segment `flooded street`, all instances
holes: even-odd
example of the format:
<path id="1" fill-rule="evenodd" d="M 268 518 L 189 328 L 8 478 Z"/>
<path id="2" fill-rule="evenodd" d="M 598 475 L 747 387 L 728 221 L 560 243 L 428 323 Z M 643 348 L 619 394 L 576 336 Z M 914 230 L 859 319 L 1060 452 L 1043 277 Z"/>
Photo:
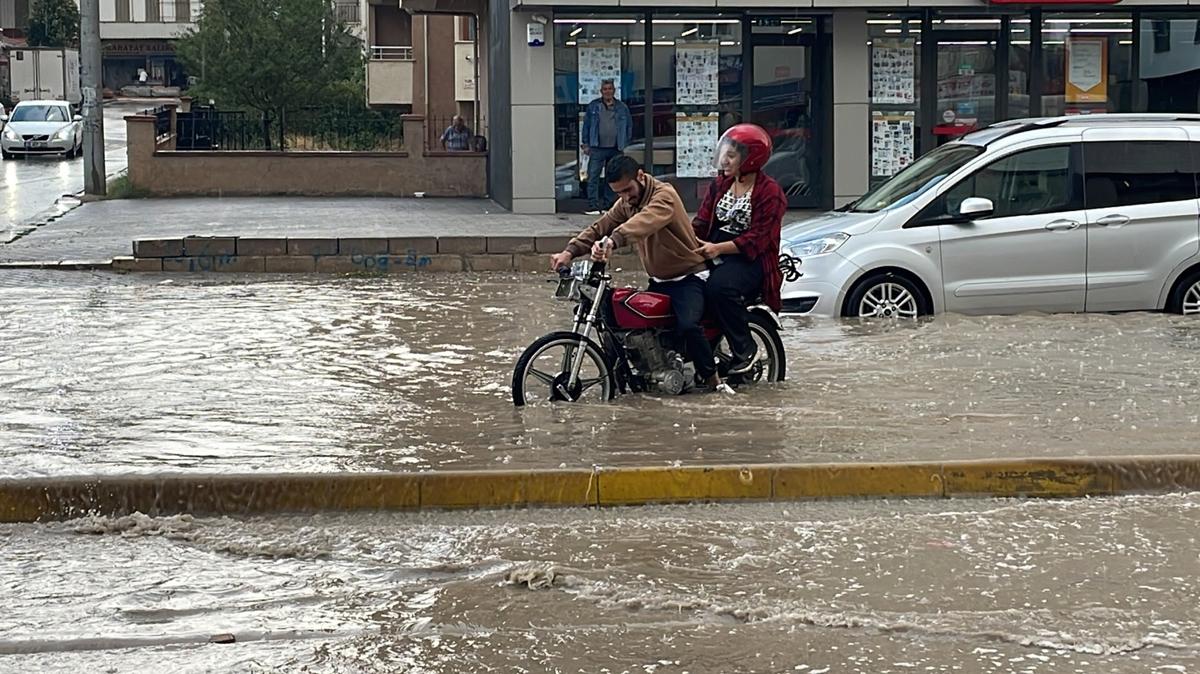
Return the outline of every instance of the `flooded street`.
<path id="1" fill-rule="evenodd" d="M 1156 314 L 981 317 L 945 316 L 917 324 L 891 325 L 785 320 L 788 382 L 746 390 L 736 397 L 627 395 L 610 404 L 515 410 L 509 396 L 511 369 L 522 349 L 540 335 L 569 325 L 569 305 L 551 300 L 552 287 L 538 274 L 392 276 L 387 278 L 128 276 L 66 272 L 4 272 L 0 285 L 0 476 L 19 476 L 170 471 L 236 472 L 345 471 L 750 462 L 803 462 L 1193 453 L 1200 422 L 1200 320 Z"/>
<path id="2" fill-rule="evenodd" d="M 1194 672 L 1200 670 L 1200 545 L 1195 537 L 1200 495 L 1060 501 L 849 502 L 466 513 L 334 515 L 271 519 L 103 518 L 39 525 L 0 525 L 0 580 L 7 601 L 0 624 L 0 671 L 56 671 L 561 672 L 860 672 L 866 674 L 913 672 Z"/>

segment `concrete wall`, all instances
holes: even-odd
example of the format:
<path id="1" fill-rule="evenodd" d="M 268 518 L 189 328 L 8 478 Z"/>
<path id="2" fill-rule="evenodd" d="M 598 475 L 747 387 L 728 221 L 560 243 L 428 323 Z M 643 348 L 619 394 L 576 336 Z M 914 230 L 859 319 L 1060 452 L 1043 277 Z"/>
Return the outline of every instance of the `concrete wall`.
<path id="1" fill-rule="evenodd" d="M 531 48 L 527 43 L 527 24 L 534 21 L 532 12 L 512 11 L 509 29 L 510 51 L 509 60 L 511 72 L 517 75 L 511 79 L 511 107 L 512 113 L 511 164 L 513 191 L 512 211 L 518 213 L 555 213 L 554 174 L 554 82 L 553 47 L 549 40 L 554 26 L 546 25 L 547 45 Z"/>
<path id="2" fill-rule="evenodd" d="M 424 119 L 419 116 L 407 116 L 404 123 L 405 153 L 289 152 L 211 152 L 175 151 L 173 137 L 156 142 L 153 116 L 127 116 L 129 178 L 134 188 L 165 196 L 204 195 L 265 195 L 290 194 L 312 196 L 354 195 L 373 196 L 409 196 L 421 191 L 430 196 L 463 197 L 487 197 L 486 155 L 477 153 L 424 153 Z"/>
<path id="3" fill-rule="evenodd" d="M 869 184 L 869 64 L 867 15 L 866 11 L 842 11 L 834 14 L 832 21 L 833 55 L 833 81 L 834 205 L 839 206 L 857 198 L 867 191 Z"/>

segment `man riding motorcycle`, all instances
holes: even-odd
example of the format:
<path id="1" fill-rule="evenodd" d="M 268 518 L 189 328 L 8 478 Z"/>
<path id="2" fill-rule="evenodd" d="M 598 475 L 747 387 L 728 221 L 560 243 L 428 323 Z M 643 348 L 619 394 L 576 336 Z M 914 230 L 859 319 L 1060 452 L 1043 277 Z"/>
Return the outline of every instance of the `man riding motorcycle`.
<path id="1" fill-rule="evenodd" d="M 696 370 L 697 380 L 712 390 L 732 390 L 722 384 L 711 347 L 700 324 L 704 314 L 705 282 L 709 274 L 707 260 L 696 251 L 701 247 L 681 198 L 672 186 L 644 173 L 637 161 L 628 156 L 618 155 L 608 162 L 605 169 L 608 183 L 619 199 L 602 217 L 571 240 L 562 252 L 551 256 L 550 267 L 554 272 L 590 250 L 595 259 L 606 261 L 615 247 L 633 244 L 651 280 L 649 290 L 668 295 L 676 318 L 676 329 Z"/>

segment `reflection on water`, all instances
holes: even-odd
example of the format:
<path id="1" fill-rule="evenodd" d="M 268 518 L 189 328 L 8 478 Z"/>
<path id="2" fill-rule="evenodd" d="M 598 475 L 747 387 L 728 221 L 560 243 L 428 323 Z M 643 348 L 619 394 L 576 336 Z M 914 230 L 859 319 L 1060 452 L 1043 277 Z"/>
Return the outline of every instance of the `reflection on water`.
<path id="1" fill-rule="evenodd" d="M 1200 321 L 1156 314 L 987 317 L 950 316 L 901 325 L 787 319 L 788 382 L 745 391 L 737 397 L 628 395 L 611 404 L 515 410 L 508 396 L 511 368 L 522 349 L 541 334 L 567 325 L 567 305 L 553 301 L 541 275 L 439 275 L 378 278 L 284 277 L 206 278 L 39 273 L 0 277 L 0 475 L 21 475 L 170 470 L 227 471 L 319 471 L 787 461 L 880 460 L 1191 452 L 1200 415 L 1194 404 L 1200 372 Z"/>
<path id="2" fill-rule="evenodd" d="M 476 672 L 492 671 L 629 672 L 1190 672 L 1200 660 L 1200 598 L 1196 583 L 1198 494 L 1065 501 L 861 502 L 466 513 L 329 515 L 251 519 L 94 518 L 44 525 L 0 525 L 0 586 L 6 598 L 5 620 L 0 622 L 0 671 L 143 671 Z M 210 636 L 233 635 L 236 644 L 207 645 Z"/>

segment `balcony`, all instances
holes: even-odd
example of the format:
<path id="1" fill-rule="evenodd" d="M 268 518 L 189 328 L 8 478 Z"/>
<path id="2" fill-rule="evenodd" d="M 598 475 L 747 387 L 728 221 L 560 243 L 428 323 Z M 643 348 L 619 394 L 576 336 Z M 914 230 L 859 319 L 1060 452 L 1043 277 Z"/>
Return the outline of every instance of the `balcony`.
<path id="1" fill-rule="evenodd" d="M 369 105 L 411 105 L 413 101 L 413 83 L 414 67 L 413 52 L 411 46 L 372 46 L 370 50 L 370 59 L 367 65 L 367 96 Z"/>
<path id="2" fill-rule="evenodd" d="M 170 39 L 176 38 L 193 26 L 202 9 L 203 0 L 100 0 L 100 31 L 102 40 Z"/>
<path id="3" fill-rule="evenodd" d="M 335 11 L 337 20 L 348 25 L 357 25 L 361 23 L 360 14 L 360 6 L 356 4 L 342 3 L 340 2 L 335 4 Z"/>

